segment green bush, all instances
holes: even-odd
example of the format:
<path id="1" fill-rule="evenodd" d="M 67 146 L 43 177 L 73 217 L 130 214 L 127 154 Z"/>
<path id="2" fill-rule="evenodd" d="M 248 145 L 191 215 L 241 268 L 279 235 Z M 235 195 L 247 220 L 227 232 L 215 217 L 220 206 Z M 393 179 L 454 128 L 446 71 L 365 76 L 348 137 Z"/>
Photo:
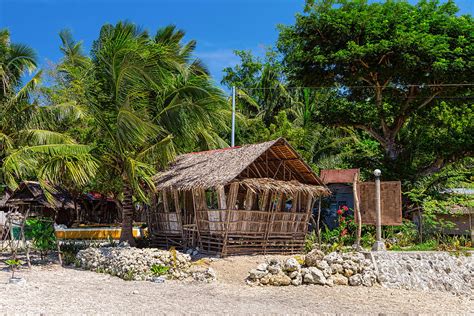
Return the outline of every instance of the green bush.
<path id="1" fill-rule="evenodd" d="M 24 262 L 18 259 L 9 259 L 4 262 L 11 268 L 12 274 L 11 278 L 14 278 L 15 271 L 23 264 L 24 264 Z"/>
<path id="2" fill-rule="evenodd" d="M 311 251 L 318 242 L 317 237 L 317 235 L 316 231 L 313 230 L 313 231 L 306 235 L 305 240 L 304 249 L 305 253 L 307 253 Z"/>
<path id="3" fill-rule="evenodd" d="M 161 276 L 167 274 L 169 271 L 170 267 L 161 265 L 153 264 L 150 269 L 152 275 L 155 276 Z"/>
<path id="4" fill-rule="evenodd" d="M 50 219 L 44 218 L 33 218 L 31 219 L 27 219 L 25 223 L 25 237 L 32 240 L 34 248 L 39 251 L 42 259 L 51 250 L 55 249 L 56 245 L 56 241 L 55 232 L 54 228 L 53 223 Z"/>
<path id="5" fill-rule="evenodd" d="M 438 243 L 436 240 L 432 239 L 430 240 L 428 240 L 422 243 L 416 244 L 405 250 L 416 251 L 428 251 L 437 250 L 438 248 Z"/>
<path id="6" fill-rule="evenodd" d="M 73 241 L 68 241 L 61 243 L 60 247 L 64 265 L 68 265 L 73 264 L 77 266 L 79 263 L 76 258 L 77 253 L 81 250 L 88 248 L 87 244 L 83 242 Z"/>

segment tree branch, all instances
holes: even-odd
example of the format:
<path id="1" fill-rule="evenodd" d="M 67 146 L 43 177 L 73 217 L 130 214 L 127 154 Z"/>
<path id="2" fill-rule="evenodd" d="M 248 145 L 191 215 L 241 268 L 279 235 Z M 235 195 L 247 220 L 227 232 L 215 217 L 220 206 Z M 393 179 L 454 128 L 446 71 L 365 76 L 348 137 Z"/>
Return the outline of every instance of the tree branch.
<path id="1" fill-rule="evenodd" d="M 385 138 L 380 135 L 374 130 L 371 127 L 360 124 L 349 124 L 355 128 L 361 129 L 367 132 L 368 133 L 378 141 L 385 147 L 386 147 L 387 143 L 385 139 Z"/>
<path id="2" fill-rule="evenodd" d="M 363 68 L 369 69 L 369 65 L 361 59 L 358 59 L 358 61 L 365 67 Z"/>
<path id="3" fill-rule="evenodd" d="M 472 151 L 466 151 L 468 152 L 464 152 L 453 154 L 447 157 L 437 157 L 434 162 L 430 165 L 424 168 L 420 173 L 420 175 L 425 176 L 427 176 L 438 172 L 446 166 L 447 164 L 455 162 L 464 158 L 464 157 L 471 156 L 474 154 Z"/>
<path id="4" fill-rule="evenodd" d="M 435 97 L 441 93 L 441 91 L 438 91 L 430 96 L 426 100 L 416 107 L 409 109 L 409 105 L 416 94 L 415 89 L 410 88 L 411 91 L 410 91 L 404 104 L 403 104 L 401 109 L 399 115 L 395 118 L 393 126 L 391 129 L 394 136 L 397 134 L 407 119 L 410 114 L 416 111 L 421 109 L 430 103 Z"/>

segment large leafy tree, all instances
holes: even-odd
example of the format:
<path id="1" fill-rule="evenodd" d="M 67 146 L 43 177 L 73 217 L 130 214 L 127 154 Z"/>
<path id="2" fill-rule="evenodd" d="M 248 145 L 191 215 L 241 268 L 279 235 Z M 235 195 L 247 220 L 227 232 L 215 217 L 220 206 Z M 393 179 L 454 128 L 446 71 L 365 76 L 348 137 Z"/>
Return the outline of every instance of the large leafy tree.
<path id="1" fill-rule="evenodd" d="M 289 81 L 295 86 L 334 87 L 333 92 L 340 97 L 322 105 L 317 119 L 338 126 L 350 126 L 363 131 L 377 141 L 385 153 L 385 164 L 394 177 L 414 177 L 420 173 L 429 174 L 437 171 L 449 164 L 472 154 L 474 134 L 472 110 L 472 76 L 474 72 L 474 24 L 471 16 L 460 16 L 453 0 L 441 4 L 436 0 L 421 0 L 415 6 L 406 1 L 386 1 L 382 3 L 370 3 L 364 0 L 350 1 L 322 0 L 318 1 L 307 1 L 306 14 L 298 14 L 294 25 L 281 28 L 278 44 Z"/>
<path id="2" fill-rule="evenodd" d="M 222 83 L 229 88 L 235 85 L 237 94 L 237 110 L 245 116 L 237 125 L 237 139 L 239 143 L 253 143 L 284 136 L 302 154 L 304 159 L 316 169 L 323 168 L 348 167 L 346 159 L 353 152 L 346 150 L 348 144 L 352 144 L 358 140 L 355 134 L 349 129 L 335 128 L 323 125 L 316 121 L 315 116 L 321 103 L 328 103 L 332 94 L 326 92 L 313 89 L 293 87 L 287 82 L 282 65 L 275 51 L 269 51 L 264 59 L 253 56 L 250 51 L 235 51 L 236 55 L 241 59 L 237 66 L 225 68 Z"/>
<path id="3" fill-rule="evenodd" d="M 66 87 L 77 87 L 78 95 L 70 96 L 76 103 L 76 110 L 84 109 L 93 128 L 86 138 L 95 144 L 97 156 L 102 166 L 96 180 L 102 182 L 114 182 L 113 186 L 107 185 L 110 189 L 122 191 L 122 232 L 121 239 L 133 244 L 132 223 L 135 210 L 134 201 L 147 202 L 147 191 L 154 189 L 152 176 L 172 159 L 177 151 L 222 147 L 226 143 L 213 131 L 226 129 L 225 121 L 229 115 L 226 110 L 227 103 L 220 90 L 212 84 L 205 68 L 200 61 L 192 57 L 196 42 L 181 43 L 185 34 L 172 25 L 158 30 L 154 37 L 130 23 L 120 23 L 113 25 L 102 26 L 99 37 L 94 43 L 90 58 L 85 59 L 79 48 L 70 36 L 62 36 L 64 48 L 65 57 L 58 70 L 64 72 L 62 85 Z M 88 81 L 88 89 L 82 92 L 79 87 L 82 80 Z"/>
<path id="4" fill-rule="evenodd" d="M 84 185 L 93 175 L 97 166 L 90 153 L 90 148 L 76 143 L 73 138 L 55 130 L 55 126 L 60 120 L 60 109 L 53 107 L 42 107 L 33 98 L 31 93 L 36 87 L 40 79 L 41 71 L 36 72 L 25 84 L 22 79 L 25 74 L 35 72 L 37 65 L 36 56 L 33 50 L 28 46 L 11 42 L 9 32 L 3 29 L 0 33 L 0 75 L 1 79 L 0 98 L 0 183 L 7 185 L 11 189 L 15 189 L 19 181 L 29 179 L 38 179 L 46 187 L 52 188 L 50 184 L 61 184 L 65 182 L 72 182 Z"/>

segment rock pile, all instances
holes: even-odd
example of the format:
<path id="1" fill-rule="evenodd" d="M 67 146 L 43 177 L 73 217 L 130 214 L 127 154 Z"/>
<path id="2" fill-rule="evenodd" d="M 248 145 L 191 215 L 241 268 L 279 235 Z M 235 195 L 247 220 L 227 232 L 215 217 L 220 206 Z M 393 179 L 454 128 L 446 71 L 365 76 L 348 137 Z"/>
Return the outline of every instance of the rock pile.
<path id="1" fill-rule="evenodd" d="M 433 290 L 449 292 L 459 295 L 472 295 L 472 290 L 474 290 L 474 259 L 470 256 L 457 256 L 444 252 L 384 252 L 373 254 L 378 268 L 378 279 L 382 286 L 390 288 L 397 288 L 423 290 Z"/>
<path id="2" fill-rule="evenodd" d="M 247 279 L 247 283 L 255 285 L 269 285 L 280 286 L 308 284 L 326 285 L 330 286 L 339 285 L 364 286 L 373 286 L 377 279 L 374 266 L 371 260 L 365 258 L 364 254 L 358 253 L 341 253 L 333 252 L 327 255 L 318 250 L 313 250 L 305 256 L 304 262 L 300 262 L 295 258 L 289 258 L 283 261 L 273 258 L 251 270 Z"/>
<path id="3" fill-rule="evenodd" d="M 165 278 L 178 280 L 191 279 L 208 282 L 215 280 L 216 276 L 212 268 L 204 267 L 193 267 L 190 256 L 176 251 L 168 251 L 151 248 L 142 249 L 131 247 L 107 247 L 91 248 L 79 251 L 77 255 L 77 262 L 78 266 L 86 269 L 110 274 L 126 280 L 148 280 L 152 281 L 157 280 L 158 275 L 163 273 Z M 153 271 L 154 269 L 159 271 Z"/>

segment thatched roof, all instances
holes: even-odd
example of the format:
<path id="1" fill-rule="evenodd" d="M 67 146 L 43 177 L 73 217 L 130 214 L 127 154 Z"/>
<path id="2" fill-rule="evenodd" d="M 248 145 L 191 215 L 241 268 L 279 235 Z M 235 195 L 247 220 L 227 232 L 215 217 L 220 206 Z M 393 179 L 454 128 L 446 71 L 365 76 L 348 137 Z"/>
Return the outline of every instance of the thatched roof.
<path id="1" fill-rule="evenodd" d="M 39 183 L 34 181 L 23 181 L 15 191 L 11 195 L 6 204 L 9 205 L 32 204 L 41 205 L 48 208 L 58 208 L 74 209 L 74 202 L 72 197 L 67 191 L 60 188 L 55 188 L 55 192 L 50 193 L 54 200 L 48 202 L 48 200 L 43 189 Z"/>
<path id="2" fill-rule="evenodd" d="M 179 190 L 189 190 L 195 188 L 202 188 L 206 189 L 228 184 L 233 181 L 248 178 L 271 178 L 277 180 L 296 180 L 303 184 L 324 186 L 323 182 L 318 177 L 286 140 L 280 139 L 262 143 L 194 153 L 185 154 L 178 156 L 174 163 L 165 171 L 155 176 L 155 183 L 158 191 L 167 188 Z"/>
<path id="3" fill-rule="evenodd" d="M 238 182 L 252 191 L 256 193 L 260 193 L 266 191 L 276 191 L 287 194 L 292 194 L 301 193 L 308 194 L 313 197 L 316 196 L 326 196 L 330 195 L 330 191 L 326 187 L 322 186 L 317 186 L 313 185 L 303 184 L 295 180 L 289 181 L 276 180 L 268 178 L 249 178 L 238 181 Z"/>

